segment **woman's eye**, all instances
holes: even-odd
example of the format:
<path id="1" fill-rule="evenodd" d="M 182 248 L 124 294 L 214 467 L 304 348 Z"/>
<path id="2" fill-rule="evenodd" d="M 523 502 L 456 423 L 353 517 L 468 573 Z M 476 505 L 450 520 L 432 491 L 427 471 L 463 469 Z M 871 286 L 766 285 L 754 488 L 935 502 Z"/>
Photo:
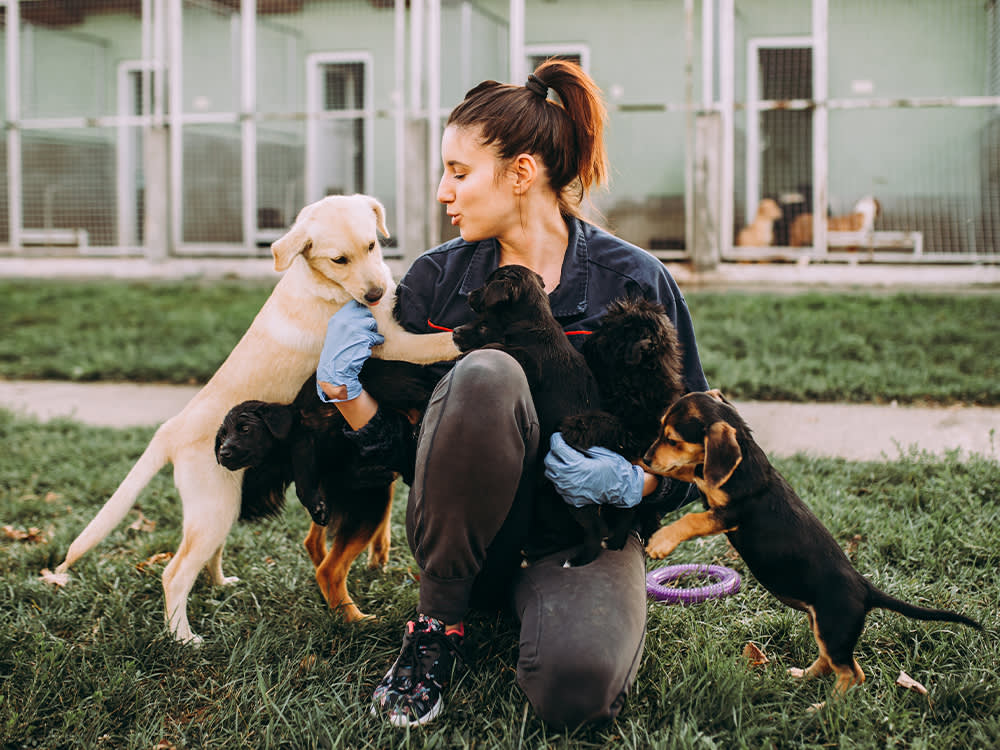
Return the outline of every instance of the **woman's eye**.
<path id="1" fill-rule="evenodd" d="M 462 180 L 467 175 L 463 174 L 455 174 L 454 177 L 454 179 L 458 180 Z"/>
<path id="2" fill-rule="evenodd" d="M 348 263 L 348 259 L 342 255 L 338 257 L 330 259 L 332 263 L 340 265 L 344 265 Z"/>

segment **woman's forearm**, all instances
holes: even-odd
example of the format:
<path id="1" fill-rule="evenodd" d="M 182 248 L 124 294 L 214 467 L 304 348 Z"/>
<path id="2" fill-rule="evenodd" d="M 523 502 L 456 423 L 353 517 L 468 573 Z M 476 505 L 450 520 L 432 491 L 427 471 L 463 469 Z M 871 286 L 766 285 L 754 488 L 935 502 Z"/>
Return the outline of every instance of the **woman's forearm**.
<path id="1" fill-rule="evenodd" d="M 362 390 L 359 396 L 348 401 L 339 401 L 334 403 L 352 430 L 357 431 L 367 424 L 378 411 L 378 404 L 372 396 L 366 391 Z M 320 382 L 320 386 L 328 397 L 336 398 L 338 389 L 328 383 Z"/>

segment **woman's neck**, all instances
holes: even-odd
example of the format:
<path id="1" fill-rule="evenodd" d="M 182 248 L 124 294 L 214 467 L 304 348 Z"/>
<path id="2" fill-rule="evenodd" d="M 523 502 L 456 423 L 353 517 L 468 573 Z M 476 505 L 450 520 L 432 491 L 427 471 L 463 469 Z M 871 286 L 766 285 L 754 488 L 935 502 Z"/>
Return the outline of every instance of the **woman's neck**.
<path id="1" fill-rule="evenodd" d="M 517 227 L 506 237 L 498 238 L 500 246 L 500 265 L 523 265 L 539 273 L 544 279 L 546 292 L 551 292 L 559 284 L 562 266 L 569 238 L 569 228 L 559 212 L 547 213 Z"/>

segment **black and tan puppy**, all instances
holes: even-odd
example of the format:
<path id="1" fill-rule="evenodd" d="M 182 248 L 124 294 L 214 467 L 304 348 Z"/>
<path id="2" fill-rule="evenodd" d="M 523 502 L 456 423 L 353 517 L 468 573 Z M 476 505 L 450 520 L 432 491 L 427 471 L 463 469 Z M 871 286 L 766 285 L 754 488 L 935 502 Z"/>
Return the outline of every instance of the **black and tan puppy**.
<path id="1" fill-rule="evenodd" d="M 660 417 L 672 403 L 684 393 L 681 358 L 682 352 L 675 328 L 661 304 L 642 298 L 627 298 L 610 303 L 599 328 L 588 337 L 581 350 L 598 384 L 602 409 L 571 416 L 562 421 L 560 429 L 567 444 L 583 452 L 594 445 L 617 452 L 637 464 L 658 433 Z M 655 505 L 644 503 L 632 509 L 598 506 L 586 509 L 599 514 L 597 535 L 606 539 L 605 547 L 621 550 L 638 514 L 643 537 L 648 539 L 660 522 Z"/>
<path id="2" fill-rule="evenodd" d="M 286 490 L 294 482 L 297 495 L 314 520 L 304 544 L 316 569 L 316 580 L 330 607 L 341 609 L 348 622 L 365 618 L 347 592 L 346 582 L 350 566 L 363 549 L 369 547 L 369 568 L 381 567 L 387 562 L 390 546 L 390 516 L 395 470 L 363 461 L 355 444 L 343 433 L 346 423 L 337 408 L 318 399 L 314 377 L 305 382 L 292 405 L 247 400 L 229 411 L 217 433 L 215 451 L 219 464 L 232 471 L 244 468 L 240 520 L 253 520 L 277 514 L 283 507 Z M 384 406 L 408 412 L 422 410 L 436 380 L 430 369 L 396 361 L 372 359 L 363 369 L 361 380 Z M 326 546 L 327 526 L 333 535 L 329 551 Z"/>
<path id="3" fill-rule="evenodd" d="M 682 397 L 663 416 L 659 437 L 646 453 L 644 463 L 654 473 L 694 482 L 704 495 L 706 512 L 688 514 L 655 532 L 646 549 L 651 558 L 665 558 L 681 541 L 724 532 L 758 581 L 784 604 L 805 612 L 819 649 L 819 658 L 805 670 L 789 670 L 793 675 L 809 677 L 832 672 L 837 675 L 835 689 L 838 694 L 866 678 L 853 656 L 868 610 L 882 607 L 916 619 L 958 622 L 982 630 L 980 623 L 960 614 L 908 604 L 877 589 L 855 569 L 834 538 L 768 460 L 737 411 L 718 391 L 695 393 Z"/>
<path id="4" fill-rule="evenodd" d="M 569 341 L 562 327 L 553 315 L 541 275 L 518 264 L 498 267 L 487 279 L 483 287 L 470 293 L 468 303 L 477 316 L 474 320 L 456 328 L 453 333 L 455 343 L 462 352 L 480 348 L 497 348 L 516 358 L 525 373 L 539 420 L 540 454 L 547 452 L 551 435 L 567 416 L 595 408 L 599 402 L 597 383 L 583 356 Z M 543 480 L 541 461 L 539 461 L 539 490 L 536 498 L 537 520 L 536 532 L 527 552 L 528 557 L 536 557 L 575 544 L 580 536 L 581 526 L 572 520 L 573 508 L 564 502 L 550 485 Z M 599 537 L 595 544 L 589 543 L 567 561 L 572 565 L 583 565 L 592 560 L 600 549 Z"/>

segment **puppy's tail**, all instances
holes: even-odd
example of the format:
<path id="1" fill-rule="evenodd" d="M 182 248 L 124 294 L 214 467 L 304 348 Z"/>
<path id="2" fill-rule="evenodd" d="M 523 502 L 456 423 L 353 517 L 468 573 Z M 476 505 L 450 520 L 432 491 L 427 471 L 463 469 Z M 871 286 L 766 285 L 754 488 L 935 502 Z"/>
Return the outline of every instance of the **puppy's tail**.
<path id="1" fill-rule="evenodd" d="M 121 521 L 133 506 L 142 490 L 169 460 L 165 447 L 166 441 L 158 432 L 116 490 L 93 519 L 71 544 L 67 552 L 65 560 L 56 568 L 56 573 L 63 573 L 78 559 L 107 536 Z"/>
<path id="2" fill-rule="evenodd" d="M 880 608 L 891 610 L 911 618 L 928 621 L 946 621 L 960 623 L 982 631 L 983 627 L 980 623 L 966 616 L 947 610 L 926 608 L 911 604 L 891 596 L 871 586 L 868 597 L 867 609 Z"/>

